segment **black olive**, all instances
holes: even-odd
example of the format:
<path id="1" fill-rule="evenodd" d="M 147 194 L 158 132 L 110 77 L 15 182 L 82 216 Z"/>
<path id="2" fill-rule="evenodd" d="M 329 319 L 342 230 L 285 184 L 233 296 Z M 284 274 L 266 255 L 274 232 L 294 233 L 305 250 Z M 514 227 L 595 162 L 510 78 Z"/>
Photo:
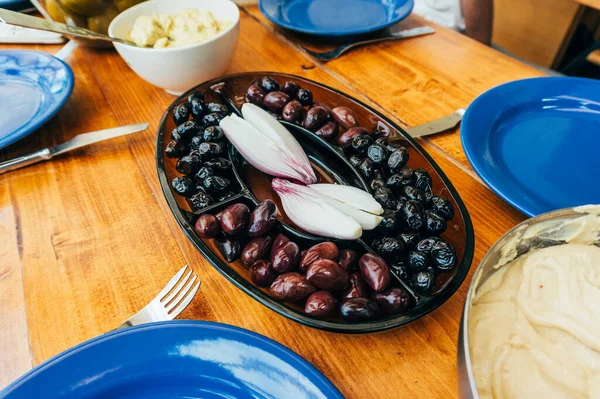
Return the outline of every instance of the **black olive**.
<path id="1" fill-rule="evenodd" d="M 198 151 L 200 146 L 200 143 L 201 145 L 203 141 L 201 137 L 199 136 L 193 136 L 191 140 L 189 145 L 190 149 L 194 151 Z"/>
<path id="2" fill-rule="evenodd" d="M 422 294 L 429 294 L 432 290 L 434 286 L 434 281 L 435 277 L 431 272 L 427 271 L 422 271 L 413 275 L 410 281 L 411 287 L 416 291 Z"/>
<path id="3" fill-rule="evenodd" d="M 431 253 L 431 257 L 435 266 L 442 271 L 446 271 L 450 270 L 456 266 L 457 260 L 456 254 L 454 248 L 450 244 L 443 241 L 439 241 L 432 246 Z"/>
<path id="4" fill-rule="evenodd" d="M 222 129 L 218 126 L 210 126 L 205 129 L 204 130 L 203 135 L 203 139 L 204 141 L 215 142 L 222 140 L 224 136 L 224 133 Z"/>
<path id="5" fill-rule="evenodd" d="M 165 153 L 168 158 L 179 158 L 185 155 L 189 150 L 188 146 L 184 143 L 181 141 L 171 140 L 168 144 L 165 150 Z"/>
<path id="6" fill-rule="evenodd" d="M 189 200 L 191 207 L 195 210 L 200 210 L 204 208 L 213 204 L 214 202 L 211 196 L 208 194 L 202 191 L 200 191 L 192 196 Z"/>
<path id="7" fill-rule="evenodd" d="M 200 144 L 198 150 L 200 154 L 203 159 L 211 159 L 219 156 L 223 152 L 223 148 L 220 144 L 211 142 L 205 142 Z"/>
<path id="8" fill-rule="evenodd" d="M 287 94 L 292 98 L 295 98 L 300 87 L 297 82 L 289 81 L 285 81 L 281 88 L 281 91 Z"/>
<path id="9" fill-rule="evenodd" d="M 188 155 L 181 157 L 178 161 L 176 165 L 176 170 L 180 173 L 188 175 L 194 174 L 201 166 L 201 157 L 195 152 L 193 152 Z"/>
<path id="10" fill-rule="evenodd" d="M 407 258 L 407 267 L 409 272 L 414 273 L 425 270 L 430 264 L 429 254 L 418 251 L 409 251 Z"/>
<path id="11" fill-rule="evenodd" d="M 204 94 L 200 92 L 195 91 L 188 95 L 188 103 L 191 105 L 194 99 L 199 100 L 203 102 L 204 100 Z"/>
<path id="12" fill-rule="evenodd" d="M 370 186 L 371 190 L 375 190 L 379 188 L 383 188 L 386 187 L 384 180 L 378 178 L 374 178 L 369 181 L 369 188 Z"/>
<path id="13" fill-rule="evenodd" d="M 203 181 L 203 186 L 207 192 L 212 193 L 217 193 L 222 191 L 229 187 L 230 183 L 230 180 L 219 176 L 210 176 Z"/>
<path id="14" fill-rule="evenodd" d="M 420 231 L 425 227 L 426 221 L 425 215 L 423 207 L 418 201 L 408 200 L 400 210 L 400 217 L 402 221 L 406 227 L 413 231 Z"/>
<path id="15" fill-rule="evenodd" d="M 416 248 L 419 251 L 425 253 L 430 253 L 432 248 L 435 243 L 442 241 L 441 238 L 437 237 L 430 237 L 422 240 L 417 243 Z"/>
<path id="16" fill-rule="evenodd" d="M 385 259 L 389 261 L 393 261 L 397 259 L 401 255 L 404 248 L 402 242 L 392 237 L 384 237 L 375 249 L 378 254 Z"/>
<path id="17" fill-rule="evenodd" d="M 405 175 L 400 173 L 390 175 L 386 182 L 386 186 L 392 190 L 396 193 L 400 193 L 403 194 L 403 188 L 408 185 L 412 183 L 411 179 Z"/>
<path id="18" fill-rule="evenodd" d="M 383 187 L 384 188 L 379 188 L 375 190 L 373 196 L 377 202 L 381 204 L 383 208 L 390 209 L 395 209 L 396 203 L 392 192 L 390 189 Z"/>
<path id="19" fill-rule="evenodd" d="M 278 82 L 273 78 L 268 76 L 262 78 L 259 84 L 267 93 L 280 90 L 280 86 Z"/>
<path id="20" fill-rule="evenodd" d="M 355 167 L 358 167 L 362 161 L 363 160 L 359 157 L 355 155 L 353 155 L 348 158 L 348 159 L 351 165 Z"/>
<path id="21" fill-rule="evenodd" d="M 207 113 L 207 110 L 205 105 L 203 101 L 197 98 L 193 98 L 191 102 L 190 101 L 191 111 L 192 116 L 196 121 L 200 121 L 203 116 Z"/>
<path id="22" fill-rule="evenodd" d="M 217 249 L 226 260 L 228 262 L 232 262 L 236 260 L 240 257 L 242 250 L 242 246 L 240 240 L 230 238 L 225 236 L 221 236 L 214 239 L 214 244 Z"/>
<path id="23" fill-rule="evenodd" d="M 386 180 L 386 176 L 384 172 L 380 169 L 375 169 L 373 173 L 374 178 L 377 178 L 385 181 Z"/>
<path id="24" fill-rule="evenodd" d="M 226 191 L 220 194 L 218 198 L 219 201 L 223 201 L 235 195 L 235 193 L 229 190 L 230 191 Z"/>
<path id="25" fill-rule="evenodd" d="M 396 209 L 397 210 L 399 211 L 400 209 L 408 200 L 406 197 L 402 196 L 398 196 L 397 198 Z"/>
<path id="26" fill-rule="evenodd" d="M 414 186 L 419 189 L 425 191 L 431 191 L 432 187 L 432 179 L 428 172 L 423 169 L 415 169 L 412 178 Z"/>
<path id="27" fill-rule="evenodd" d="M 362 176 L 368 179 L 372 177 L 374 169 L 371 160 L 367 158 L 363 159 L 358 167 L 358 169 Z"/>
<path id="28" fill-rule="evenodd" d="M 438 235 L 443 233 L 447 229 L 447 225 L 446 220 L 435 212 L 430 210 L 425 210 L 426 220 L 426 228 L 429 233 L 433 235 Z"/>
<path id="29" fill-rule="evenodd" d="M 214 176 L 214 172 L 212 168 L 206 166 L 202 166 L 195 175 L 195 179 L 199 182 L 203 182 L 206 178 L 213 176 Z"/>
<path id="30" fill-rule="evenodd" d="M 424 206 L 428 205 L 427 204 L 428 199 L 425 192 L 412 186 L 406 186 L 404 187 L 403 188 L 403 193 L 406 198 L 410 200 L 418 201 L 420 203 Z"/>
<path id="31" fill-rule="evenodd" d="M 408 274 L 406 264 L 406 262 L 401 260 L 390 265 L 391 270 L 401 279 L 406 280 L 408 279 Z"/>
<path id="32" fill-rule="evenodd" d="M 451 220 L 454 216 L 454 211 L 453 207 L 451 203 L 447 198 L 440 196 L 434 196 L 431 200 L 431 209 L 435 211 L 447 220 Z"/>
<path id="33" fill-rule="evenodd" d="M 364 156 L 368 148 L 373 142 L 372 138 L 367 135 L 357 135 L 352 138 L 352 140 L 347 148 L 352 152 L 359 155 Z"/>
<path id="34" fill-rule="evenodd" d="M 403 242 L 406 249 L 412 249 L 416 247 L 419 251 L 418 246 L 417 246 L 421 239 L 420 235 L 419 235 L 415 233 L 403 233 L 399 235 L 398 234 L 398 239 Z"/>
<path id="35" fill-rule="evenodd" d="M 388 146 L 388 144 L 385 138 L 383 137 L 378 137 L 374 142 L 384 147 L 384 148 Z"/>
<path id="36" fill-rule="evenodd" d="M 209 160 L 204 163 L 204 166 L 209 167 L 218 173 L 226 173 L 230 171 L 231 167 L 232 166 L 230 161 L 224 158 L 216 158 Z"/>
<path id="37" fill-rule="evenodd" d="M 193 182 L 190 178 L 184 176 L 182 177 L 177 177 L 172 180 L 172 187 L 176 193 L 182 196 L 187 196 L 192 195 L 195 189 Z"/>
<path id="38" fill-rule="evenodd" d="M 186 121 L 186 122 L 182 124 L 177 127 L 177 131 L 181 137 L 182 138 L 187 140 L 198 134 L 199 130 L 199 128 L 196 122 L 194 121 Z"/>
<path id="39" fill-rule="evenodd" d="M 173 119 L 176 125 L 180 125 L 184 123 L 189 120 L 190 112 L 189 106 L 188 103 L 183 103 L 177 106 L 176 106 L 173 112 Z"/>
<path id="40" fill-rule="evenodd" d="M 303 106 L 310 106 L 313 102 L 313 97 L 312 93 L 309 89 L 301 88 L 300 88 L 297 93 L 296 98 Z"/>
<path id="41" fill-rule="evenodd" d="M 367 156 L 372 160 L 373 164 L 377 166 L 382 165 L 386 161 L 388 152 L 384 147 L 378 144 L 373 144 L 368 147 L 367 152 Z"/>
<path id="42" fill-rule="evenodd" d="M 207 108 L 209 113 L 218 113 L 224 116 L 228 115 L 230 113 L 228 108 L 226 105 L 214 102 L 213 102 L 206 104 L 206 108 Z"/>
<path id="43" fill-rule="evenodd" d="M 381 236 L 379 237 L 375 237 L 372 242 L 371 245 L 373 248 L 377 248 L 385 237 Z"/>
<path id="44" fill-rule="evenodd" d="M 380 215 L 382 219 L 381 223 L 379 224 L 377 228 L 383 230 L 387 232 L 393 232 L 399 227 L 397 221 L 397 215 L 396 211 L 388 209 L 384 209 L 384 212 Z"/>
<path id="45" fill-rule="evenodd" d="M 406 148 L 401 146 L 393 150 L 391 154 L 388 159 L 388 167 L 391 172 L 397 172 L 404 167 L 407 163 L 409 158 L 409 154 Z"/>
<path id="46" fill-rule="evenodd" d="M 218 113 L 210 113 L 202 117 L 202 126 L 204 127 L 213 126 L 217 126 L 224 117 L 224 116 Z"/>
<path id="47" fill-rule="evenodd" d="M 179 133 L 177 128 L 174 128 L 171 133 L 171 139 L 174 140 L 178 141 L 182 141 L 181 139 L 181 135 Z"/>

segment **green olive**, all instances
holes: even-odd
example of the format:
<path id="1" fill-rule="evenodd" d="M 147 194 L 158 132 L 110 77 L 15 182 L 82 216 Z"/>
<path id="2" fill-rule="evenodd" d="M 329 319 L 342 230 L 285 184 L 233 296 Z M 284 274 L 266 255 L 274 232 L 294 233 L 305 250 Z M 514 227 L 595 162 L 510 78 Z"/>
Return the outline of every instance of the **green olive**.
<path id="1" fill-rule="evenodd" d="M 68 10 L 81 15 L 89 17 L 97 15 L 101 13 L 104 7 L 103 0 L 59 0 L 62 6 Z"/>
<path id="2" fill-rule="evenodd" d="M 145 0 L 114 0 L 114 4 L 117 9 L 121 12 L 127 9 L 144 1 Z"/>
<path id="3" fill-rule="evenodd" d="M 54 21 L 61 23 L 65 23 L 65 19 L 63 13 L 63 11 L 60 6 L 57 2 L 57 0 L 46 0 L 45 3 L 46 9 L 49 14 Z"/>
<path id="4" fill-rule="evenodd" d="M 104 34 L 108 34 L 108 28 L 111 22 L 119 13 L 118 9 L 111 7 L 106 10 L 100 15 L 92 17 L 87 18 L 88 29 L 98 33 Z"/>

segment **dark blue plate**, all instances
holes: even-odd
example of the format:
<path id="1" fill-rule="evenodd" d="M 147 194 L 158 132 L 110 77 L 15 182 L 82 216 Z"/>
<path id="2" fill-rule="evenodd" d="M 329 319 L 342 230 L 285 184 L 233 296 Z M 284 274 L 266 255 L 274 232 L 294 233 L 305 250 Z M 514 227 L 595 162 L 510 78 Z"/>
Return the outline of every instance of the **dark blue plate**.
<path id="1" fill-rule="evenodd" d="M 0 51 L 0 148 L 5 147 L 24 137 L 37 129 L 52 117 L 64 104 L 72 92 L 74 81 L 73 74 L 69 66 L 62 61 L 48 54 L 32 51 Z"/>
<path id="2" fill-rule="evenodd" d="M 2 8 L 14 11 L 20 11 L 33 8 L 33 5 L 27 0 L 0 0 L 0 8 Z"/>
<path id="3" fill-rule="evenodd" d="M 217 323 L 198 321 L 176 321 L 149 324 L 117 331 L 98 337 L 70 349 L 42 364 L 0 392 L 0 398 L 61 398 L 65 397 L 82 398 L 204 398 L 241 398 L 344 398 L 337 389 L 309 363 L 287 348 L 261 335 L 239 328 Z"/>
<path id="4" fill-rule="evenodd" d="M 288 29 L 307 34 L 326 36 L 348 36 L 368 33 L 388 27 L 400 21 L 408 16 L 414 7 L 414 0 L 279 0 L 259 0 L 260 11 L 274 23 Z"/>
<path id="5" fill-rule="evenodd" d="M 546 77 L 515 81 L 494 88 L 480 95 L 469 107 L 464 116 L 461 129 L 462 145 L 469 161 L 477 173 L 492 190 L 509 203 L 529 216 L 535 216 L 553 210 L 587 204 L 600 203 L 600 187 L 598 175 L 600 168 L 600 82 L 595 80 L 565 77 Z"/>

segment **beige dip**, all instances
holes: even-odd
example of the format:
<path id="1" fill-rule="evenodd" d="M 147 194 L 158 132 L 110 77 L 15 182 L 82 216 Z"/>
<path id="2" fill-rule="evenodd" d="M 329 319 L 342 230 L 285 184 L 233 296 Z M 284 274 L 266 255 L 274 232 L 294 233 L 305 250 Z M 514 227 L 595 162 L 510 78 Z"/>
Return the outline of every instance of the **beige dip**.
<path id="1" fill-rule="evenodd" d="M 152 46 L 155 48 L 178 47 L 199 43 L 217 35 L 232 24 L 228 22 L 217 21 L 210 11 L 197 9 L 186 9 L 178 13 L 171 15 L 162 15 L 158 14 L 148 15 L 143 15 L 137 18 L 129 34 L 129 38 L 138 45 L 143 46 Z"/>
<path id="2" fill-rule="evenodd" d="M 489 277 L 476 292 L 471 306 L 469 318 L 469 338 L 473 369 L 479 394 L 483 398 L 600 398 L 600 248 L 590 245 L 570 243 L 532 251 L 506 264 Z"/>

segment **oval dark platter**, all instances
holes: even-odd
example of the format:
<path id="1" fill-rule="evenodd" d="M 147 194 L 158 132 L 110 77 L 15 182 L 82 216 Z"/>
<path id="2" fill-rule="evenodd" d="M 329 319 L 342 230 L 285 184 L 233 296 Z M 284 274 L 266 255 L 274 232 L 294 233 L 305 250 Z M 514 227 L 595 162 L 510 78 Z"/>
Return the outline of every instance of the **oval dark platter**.
<path id="1" fill-rule="evenodd" d="M 206 259 L 222 274 L 244 292 L 267 307 L 299 323 L 323 330 L 346 333 L 367 333 L 385 330 L 406 324 L 423 316 L 440 306 L 456 292 L 468 273 L 474 253 L 474 232 L 467 209 L 452 184 L 440 168 L 415 140 L 387 118 L 363 103 L 327 86 L 294 75 L 266 72 L 252 72 L 232 75 L 206 82 L 191 89 L 175 100 L 163 115 L 158 131 L 156 157 L 159 180 L 167 202 L 177 221 L 189 239 Z M 232 112 L 239 113 L 248 85 L 265 76 L 271 76 L 280 82 L 291 80 L 312 91 L 315 100 L 331 107 L 346 106 L 354 111 L 361 126 L 371 131 L 376 130 L 391 143 L 398 143 L 408 149 L 410 156 L 409 167 L 426 169 L 432 177 L 433 195 L 442 195 L 449 199 L 455 210 L 454 215 L 441 237 L 455 248 L 458 262 L 454 270 L 438 275 L 431 295 L 416 294 L 406 282 L 393 273 L 396 285 L 403 288 L 413 296 L 416 305 L 406 313 L 370 321 L 358 322 L 348 322 L 341 319 L 318 319 L 306 315 L 300 306 L 276 301 L 268 295 L 268 291 L 255 286 L 249 279 L 246 267 L 239 261 L 229 263 L 219 254 L 211 240 L 205 240 L 198 236 L 193 227 L 198 216 L 205 213 L 216 213 L 234 203 L 242 202 L 251 207 L 265 199 L 271 199 L 277 203 L 281 214 L 276 230 L 285 234 L 304 248 L 325 241 L 334 241 L 340 249 L 356 249 L 359 253 L 374 252 L 368 244 L 373 240 L 372 232 L 366 231 L 360 239 L 352 241 L 333 240 L 308 234 L 294 227 L 282 211 L 279 200 L 270 187 L 270 177 L 249 166 L 231 145 L 227 156 L 233 164 L 235 195 L 200 210 L 193 210 L 187 200 L 173 192 L 170 182 L 181 174 L 176 171 L 177 159 L 165 157 L 165 150 L 170 140 L 170 133 L 176 126 L 172 116 L 174 108 L 187 101 L 187 96 L 195 91 L 203 93 L 207 100 L 226 104 Z M 309 157 L 320 181 L 352 185 L 370 192 L 369 187 L 359 172 L 349 163 L 340 147 L 326 141 L 300 126 L 282 121 L 300 143 Z"/>

